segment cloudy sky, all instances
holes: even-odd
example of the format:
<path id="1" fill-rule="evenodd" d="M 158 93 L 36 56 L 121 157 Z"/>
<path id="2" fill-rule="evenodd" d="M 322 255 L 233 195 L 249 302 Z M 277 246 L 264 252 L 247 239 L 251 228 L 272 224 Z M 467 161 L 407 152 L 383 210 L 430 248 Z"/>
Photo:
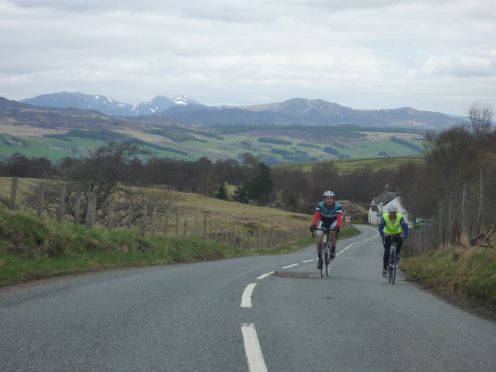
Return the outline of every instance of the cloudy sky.
<path id="1" fill-rule="evenodd" d="M 88 94 L 100 94 L 121 102 L 136 104 L 158 95 L 168 96 L 187 95 L 207 105 L 242 105 L 277 102 L 296 97 L 326 100 L 357 109 L 395 108 L 404 106 L 453 114 L 465 114 L 472 103 L 478 102 L 496 108 L 496 0 L 188 0 L 0 0 L 0 96 L 16 100 L 62 91 L 77 91 Z"/>

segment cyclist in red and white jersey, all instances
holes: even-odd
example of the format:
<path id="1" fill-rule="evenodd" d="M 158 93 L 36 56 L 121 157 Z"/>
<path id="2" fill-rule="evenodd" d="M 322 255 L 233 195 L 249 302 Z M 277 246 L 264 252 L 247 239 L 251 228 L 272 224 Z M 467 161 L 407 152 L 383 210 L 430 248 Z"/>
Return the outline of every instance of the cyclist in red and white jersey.
<path id="1" fill-rule="evenodd" d="M 335 201 L 335 193 L 331 191 L 325 191 L 322 195 L 326 198 L 318 204 L 315 210 L 312 222 L 310 227 L 310 231 L 313 232 L 317 229 L 325 228 L 330 230 L 329 235 L 331 246 L 331 259 L 334 259 L 336 255 L 336 246 L 337 234 L 339 233 L 342 219 L 342 209 L 340 203 Z M 318 257 L 318 269 L 321 269 L 323 263 L 322 258 L 322 252 L 323 230 L 317 230 L 317 240 L 316 244 Z"/>

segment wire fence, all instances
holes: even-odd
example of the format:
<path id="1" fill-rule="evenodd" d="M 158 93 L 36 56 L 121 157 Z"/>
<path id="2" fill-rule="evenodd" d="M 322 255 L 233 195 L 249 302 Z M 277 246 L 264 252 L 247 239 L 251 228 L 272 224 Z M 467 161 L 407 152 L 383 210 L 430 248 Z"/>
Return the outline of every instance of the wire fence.
<path id="1" fill-rule="evenodd" d="M 23 191 L 23 195 L 19 196 L 19 179 L 15 177 L 11 179 L 10 192 L 10 197 L 7 203 L 10 210 L 14 211 L 21 206 L 30 208 L 38 217 L 47 217 L 55 220 L 59 223 L 68 222 L 83 224 L 87 227 L 102 226 L 111 229 L 128 229 L 137 231 L 144 236 L 152 234 L 167 236 L 193 236 L 220 243 L 235 246 L 244 249 L 254 249 L 273 248 L 286 245 L 308 237 L 308 228 L 293 228 L 278 231 L 268 230 L 243 231 L 227 226 L 222 221 L 214 220 L 207 214 L 200 215 L 193 215 L 183 208 L 175 207 L 172 203 L 142 198 L 135 200 L 118 201 L 111 198 L 107 200 L 104 207 L 97 208 L 97 196 L 94 192 L 84 195 L 80 192 L 69 191 L 68 184 L 61 182 L 39 182 L 31 186 L 30 192 Z"/>
<path id="2" fill-rule="evenodd" d="M 408 249 L 404 250 L 406 256 L 416 256 L 430 250 L 434 250 L 457 244 L 463 244 L 469 246 L 482 246 L 493 247 L 494 243 L 496 219 L 496 201 L 493 192 L 496 186 L 487 180 L 482 169 L 478 182 L 464 183 L 462 187 L 454 190 L 440 199 L 438 205 L 433 207 L 433 215 L 413 227 L 407 241 Z"/>

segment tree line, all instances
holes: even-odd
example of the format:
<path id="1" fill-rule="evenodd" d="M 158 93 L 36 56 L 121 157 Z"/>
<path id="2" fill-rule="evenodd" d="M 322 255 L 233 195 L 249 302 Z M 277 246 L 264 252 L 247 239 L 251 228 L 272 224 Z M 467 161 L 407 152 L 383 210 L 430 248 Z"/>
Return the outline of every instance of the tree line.
<path id="1" fill-rule="evenodd" d="M 315 165 L 307 170 L 303 168 L 271 168 L 253 154 L 245 153 L 237 159 L 213 161 L 205 157 L 192 161 L 153 158 L 145 162 L 138 157 L 144 152 L 139 145 L 128 142 L 110 142 L 94 150 L 86 158 L 75 158 L 67 157 L 55 162 L 42 158 L 29 158 L 16 153 L 0 163 L 0 175 L 7 176 L 59 179 L 74 183 L 84 195 L 96 192 L 99 205 L 103 205 L 119 183 L 136 186 L 164 185 L 182 192 L 192 192 L 243 203 L 252 203 L 305 213 L 311 212 L 325 190 L 334 190 L 339 199 L 345 199 L 368 206 L 372 198 L 380 194 L 385 184 L 389 184 L 390 189 L 399 191 L 409 211 L 415 216 L 429 216 L 439 197 L 477 177 L 481 168 L 486 169 L 488 184 L 496 185 L 496 134 L 491 125 L 493 112 L 487 108 L 475 105 L 469 111 L 468 122 L 438 133 L 426 133 L 425 142 L 427 150 L 424 164 L 410 163 L 402 165 L 395 169 L 385 169 L 375 170 L 367 168 L 341 174 L 332 162 Z M 496 200 L 496 187 L 488 188 L 488 202 Z"/>

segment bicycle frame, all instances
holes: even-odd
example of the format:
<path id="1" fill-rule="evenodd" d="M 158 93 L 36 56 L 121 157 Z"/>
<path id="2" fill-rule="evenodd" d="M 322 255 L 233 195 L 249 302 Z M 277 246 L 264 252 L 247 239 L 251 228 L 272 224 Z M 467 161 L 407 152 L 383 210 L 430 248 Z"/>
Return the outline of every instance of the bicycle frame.
<path id="1" fill-rule="evenodd" d="M 329 242 L 329 234 L 331 230 L 329 229 L 322 228 L 318 228 L 314 230 L 319 230 L 324 232 L 321 247 L 321 254 L 325 265 L 323 265 L 322 265 L 320 270 L 322 279 L 324 276 L 324 266 L 325 266 L 325 269 L 326 277 L 329 277 L 330 268 L 331 254 L 331 248 Z"/>

